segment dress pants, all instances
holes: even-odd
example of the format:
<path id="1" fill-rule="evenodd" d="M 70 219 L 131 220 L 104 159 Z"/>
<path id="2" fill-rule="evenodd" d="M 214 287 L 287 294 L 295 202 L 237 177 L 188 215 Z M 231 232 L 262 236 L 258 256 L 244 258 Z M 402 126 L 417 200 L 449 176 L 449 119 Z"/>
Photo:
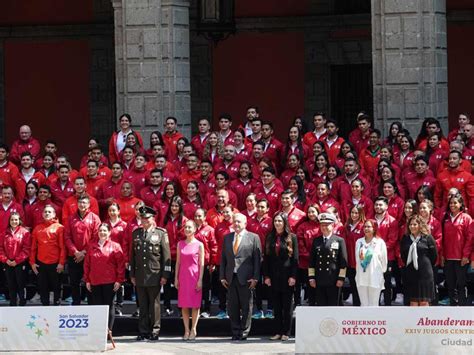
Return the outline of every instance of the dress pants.
<path id="1" fill-rule="evenodd" d="M 280 288 L 276 288 L 272 287 L 271 290 L 273 302 L 274 318 L 274 326 L 275 324 L 274 334 L 285 335 L 289 336 L 290 335 L 293 316 L 293 303 L 294 287 L 287 287 Z"/>
<path id="2" fill-rule="evenodd" d="M 468 265 L 461 266 L 460 260 L 446 260 L 444 270 L 450 303 L 451 306 L 463 306 L 467 305 L 466 284 L 467 275 L 467 271 Z"/>
<path id="3" fill-rule="evenodd" d="M 262 311 L 263 309 L 263 301 L 266 297 L 267 301 L 267 311 L 272 310 L 273 308 L 273 298 L 271 294 L 270 288 L 263 282 L 264 280 L 263 270 L 262 269 L 262 274 L 260 279 L 257 284 L 254 294 L 255 299 L 254 302 L 255 307 L 258 311 Z"/>
<path id="4" fill-rule="evenodd" d="M 80 284 L 83 277 L 84 270 L 83 265 L 83 260 L 79 263 L 75 262 L 73 257 L 68 257 L 68 264 L 69 284 L 70 282 L 72 301 L 73 299 L 72 305 L 80 305 L 82 297 L 81 296 L 81 289 Z M 90 294 L 85 288 L 85 290 L 87 296 L 88 302 L 90 305 Z"/>
<path id="5" fill-rule="evenodd" d="M 10 306 L 17 306 L 17 300 L 19 297 L 19 305 L 22 306 L 26 304 L 25 295 L 25 280 L 26 276 L 25 271 L 25 263 L 22 263 L 13 267 L 5 265 L 5 275 L 7 280 L 10 300 Z"/>
<path id="6" fill-rule="evenodd" d="M 54 294 L 54 304 L 59 304 L 60 300 L 60 276 L 56 270 L 58 264 L 45 264 L 37 261 L 39 274 L 38 275 L 38 286 L 40 294 L 41 302 L 43 306 L 48 306 L 50 303 L 49 291 L 52 290 Z"/>
<path id="7" fill-rule="evenodd" d="M 211 296 L 211 274 L 209 269 L 209 265 L 205 265 L 204 272 L 203 271 L 202 292 L 202 312 L 210 312 Z"/>
<path id="8" fill-rule="evenodd" d="M 216 268 L 211 277 L 211 283 L 212 293 L 215 297 L 217 295 L 219 302 L 219 310 L 225 312 L 227 308 L 226 301 L 227 303 L 227 294 L 228 290 L 223 286 L 219 278 L 220 272 L 220 266 L 216 266 Z"/>
<path id="9" fill-rule="evenodd" d="M 234 336 L 246 338 L 250 332 L 251 326 L 253 302 L 253 296 L 254 290 L 250 289 L 248 284 L 242 285 L 239 282 L 236 274 L 235 273 L 229 286 L 228 293 L 228 303 L 227 308 L 231 324 L 232 335 Z"/>
<path id="10" fill-rule="evenodd" d="M 143 287 L 137 286 L 136 289 L 138 298 L 139 308 L 139 322 L 138 326 L 139 330 L 139 334 L 144 335 L 159 334 L 161 324 L 160 301 L 160 294 L 161 286 L 157 286 Z"/>
<path id="11" fill-rule="evenodd" d="M 360 306 L 364 307 L 369 306 L 379 306 L 379 303 L 381 290 L 382 289 L 378 288 L 363 286 L 359 286 L 357 287 L 360 300 Z"/>
<path id="12" fill-rule="evenodd" d="M 109 307 L 108 325 L 108 329 L 112 330 L 115 318 L 115 314 L 114 301 L 115 293 L 113 290 L 114 284 L 112 283 L 110 284 L 92 285 L 91 290 L 92 305 L 108 305 Z"/>
<path id="13" fill-rule="evenodd" d="M 384 305 L 387 306 L 391 306 L 392 302 L 392 270 L 397 267 L 396 261 L 392 260 L 394 261 L 389 261 L 387 266 L 387 270 L 384 274 L 384 281 L 385 279 L 384 288 L 385 288 L 383 292 L 384 298 Z"/>
<path id="14" fill-rule="evenodd" d="M 173 289 L 176 289 L 171 285 L 172 283 L 171 282 L 167 282 L 163 287 L 164 292 L 163 294 L 164 308 L 167 309 L 171 309 L 171 301 L 173 294 Z M 169 278 L 169 280 L 173 280 L 174 282 L 175 276 L 175 268 L 176 262 L 172 260 L 171 265 L 171 274 Z"/>
<path id="15" fill-rule="evenodd" d="M 347 271 L 347 276 L 349 280 L 352 296 L 352 305 L 355 306 L 361 306 L 361 301 L 358 292 L 358 288 L 355 281 L 356 269 L 354 268 L 348 268 Z"/>
<path id="16" fill-rule="evenodd" d="M 317 306 L 339 306 L 339 288 L 335 286 L 325 286 L 317 284 L 315 290 L 315 294 Z"/>

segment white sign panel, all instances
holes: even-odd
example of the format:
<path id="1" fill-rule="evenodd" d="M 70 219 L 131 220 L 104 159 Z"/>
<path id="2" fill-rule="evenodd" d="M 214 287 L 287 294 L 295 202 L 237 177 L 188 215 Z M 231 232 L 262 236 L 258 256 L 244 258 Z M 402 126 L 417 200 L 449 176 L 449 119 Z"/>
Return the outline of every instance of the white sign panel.
<path id="1" fill-rule="evenodd" d="M 50 306 L 48 307 L 0 307 L 0 351 L 106 351 L 108 306 Z"/>
<path id="2" fill-rule="evenodd" d="M 393 353 L 402 354 L 454 354 L 458 355 L 467 354 L 474 355 L 474 307 L 297 307 L 296 312 L 296 353 L 322 353 L 327 354 L 338 353 L 383 354 Z"/>

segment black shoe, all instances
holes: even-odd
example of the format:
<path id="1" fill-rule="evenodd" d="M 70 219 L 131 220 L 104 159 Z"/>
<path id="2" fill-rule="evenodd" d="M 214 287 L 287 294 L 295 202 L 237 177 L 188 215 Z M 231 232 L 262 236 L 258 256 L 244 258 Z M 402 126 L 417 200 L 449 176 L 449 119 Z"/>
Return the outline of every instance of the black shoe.
<path id="1" fill-rule="evenodd" d="M 115 315 L 122 316 L 123 315 L 121 310 L 116 308 L 115 311 Z"/>
<path id="2" fill-rule="evenodd" d="M 237 341 L 241 338 L 239 336 L 232 336 L 232 341 Z"/>
<path id="3" fill-rule="evenodd" d="M 139 334 L 136 339 L 136 341 L 143 341 L 147 339 L 148 337 L 148 336 L 143 334 Z"/>
<path id="4" fill-rule="evenodd" d="M 159 335 L 155 333 L 156 334 L 152 334 L 149 338 L 150 341 L 158 341 L 159 339 Z"/>
<path id="5" fill-rule="evenodd" d="M 239 339 L 241 341 L 247 341 L 247 336 L 240 336 Z"/>
<path id="6" fill-rule="evenodd" d="M 137 309 L 132 315 L 132 317 L 139 317 L 139 310 Z"/>

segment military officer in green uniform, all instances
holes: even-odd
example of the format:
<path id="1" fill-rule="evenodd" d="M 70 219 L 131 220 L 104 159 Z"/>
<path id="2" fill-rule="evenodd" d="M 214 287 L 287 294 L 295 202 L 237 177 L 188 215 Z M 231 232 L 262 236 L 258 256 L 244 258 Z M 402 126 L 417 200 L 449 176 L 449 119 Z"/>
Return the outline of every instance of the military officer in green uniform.
<path id="1" fill-rule="evenodd" d="M 135 230 L 132 234 L 132 243 L 130 263 L 131 268 L 130 273 L 132 283 L 136 286 L 140 315 L 139 313 L 139 334 L 136 341 L 141 341 L 147 339 L 154 341 L 158 340 L 159 335 L 161 318 L 160 313 L 160 290 L 162 285 L 166 284 L 171 272 L 171 258 L 167 230 L 157 227 L 154 219 L 156 212 L 150 207 L 144 206 L 139 209 L 142 227 Z"/>

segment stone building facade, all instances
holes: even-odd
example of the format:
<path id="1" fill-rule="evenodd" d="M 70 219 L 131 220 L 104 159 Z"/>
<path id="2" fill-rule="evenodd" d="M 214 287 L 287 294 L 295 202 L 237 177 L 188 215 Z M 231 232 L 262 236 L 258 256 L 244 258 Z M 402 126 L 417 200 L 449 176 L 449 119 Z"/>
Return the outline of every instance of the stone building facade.
<path id="1" fill-rule="evenodd" d="M 448 117 L 455 124 L 454 112 L 474 110 L 459 82 L 474 75 L 474 51 L 462 46 L 464 33 L 474 33 L 474 6 L 463 0 L 300 0 L 293 2 L 286 0 L 236 0 L 240 12 L 236 13 L 236 34 L 216 46 L 197 32 L 198 0 L 70 0 L 71 12 L 86 3 L 92 4 L 88 13 L 81 18 L 65 15 L 65 19 L 55 23 L 56 18 L 33 19 L 29 22 L 9 21 L 12 16 L 0 14 L 0 127 L 0 139 L 10 141 L 22 119 L 8 113 L 9 108 L 23 103 L 9 100 L 8 89 L 9 68 L 6 62 L 8 43 L 22 41 L 54 41 L 71 40 L 86 41 L 89 49 L 88 106 L 89 118 L 83 136 L 94 136 L 104 143 L 117 126 L 118 115 L 125 112 L 132 114 L 134 127 L 143 133 L 146 141 L 153 130 L 163 130 L 164 119 L 169 116 L 178 117 L 180 130 L 188 137 L 197 130 L 197 119 L 202 116 L 213 118 L 222 105 L 215 80 L 227 74 L 216 68 L 221 54 L 233 40 L 266 34 L 299 34 L 302 39 L 302 52 L 298 64 L 303 73 L 300 104 L 295 104 L 295 114 L 302 114 L 309 122 L 314 111 L 324 111 L 339 120 L 344 134 L 355 126 L 355 113 L 362 109 L 373 115 L 376 126 L 385 134 L 391 121 L 400 120 L 415 135 L 425 117 L 434 117 L 441 120 L 445 133 L 448 127 Z M 260 104 L 256 101 L 240 103 L 242 111 L 235 114 L 241 122 L 246 104 Z M 448 63 L 448 50 L 456 46 L 456 58 Z M 449 36 L 448 28 L 455 28 L 457 34 Z M 278 123 L 292 120 L 275 116 Z M 283 134 L 287 131 L 284 123 L 281 127 Z M 452 65 L 459 60 L 464 66 Z"/>

